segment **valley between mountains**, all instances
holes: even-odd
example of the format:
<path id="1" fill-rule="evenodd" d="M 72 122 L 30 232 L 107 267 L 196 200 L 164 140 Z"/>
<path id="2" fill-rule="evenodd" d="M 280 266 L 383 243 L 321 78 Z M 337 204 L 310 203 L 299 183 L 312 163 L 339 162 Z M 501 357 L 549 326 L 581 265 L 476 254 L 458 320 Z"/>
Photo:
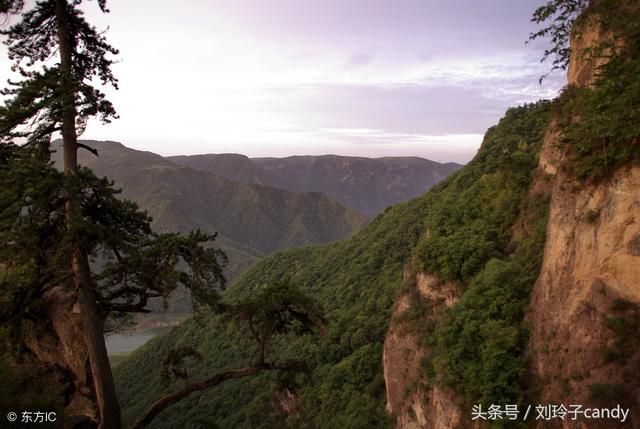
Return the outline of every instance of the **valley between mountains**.
<path id="1" fill-rule="evenodd" d="M 153 218 L 153 226 L 156 231 L 186 233 L 197 228 L 208 233 L 217 233 L 216 245 L 224 249 L 229 261 L 224 274 L 229 282 L 266 255 L 284 249 L 331 242 L 349 237 L 366 225 L 370 218 L 391 205 L 418 196 L 462 166 L 455 163 L 442 164 L 420 158 L 383 158 L 375 159 L 329 155 L 281 158 L 253 159 L 238 154 L 204 155 L 165 158 L 153 153 L 131 149 L 120 143 L 107 141 L 84 141 L 98 150 L 98 157 L 87 151 L 79 151 L 79 164 L 90 168 L 97 176 L 105 176 L 114 181 L 116 187 L 123 189 L 122 197 L 134 201 Z M 177 293 L 171 300 L 170 310 L 180 312 L 190 311 L 190 304 L 183 294 Z M 62 149 L 54 143 L 54 161 L 59 162 Z"/>

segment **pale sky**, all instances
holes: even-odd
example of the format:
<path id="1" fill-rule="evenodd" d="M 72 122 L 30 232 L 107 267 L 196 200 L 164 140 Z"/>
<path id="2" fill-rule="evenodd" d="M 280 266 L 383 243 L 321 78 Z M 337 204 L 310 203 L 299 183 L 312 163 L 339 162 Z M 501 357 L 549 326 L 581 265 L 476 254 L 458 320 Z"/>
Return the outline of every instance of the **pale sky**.
<path id="1" fill-rule="evenodd" d="M 416 155 L 439 161 L 467 162 L 474 155 L 487 128 L 496 123 L 508 107 L 554 96 L 565 82 L 562 74 L 554 75 L 539 85 L 538 80 L 550 67 L 539 62 L 544 43 L 524 44 L 535 27 L 530 22 L 531 13 L 544 0 L 198 0 L 162 2 L 147 0 L 109 0 L 110 14 L 102 15 L 93 1 L 84 6 L 88 20 L 107 32 L 108 41 L 120 50 L 114 70 L 120 82 L 120 91 L 106 91 L 121 116 L 111 124 L 91 123 L 82 138 L 119 141 L 133 148 L 152 151 L 163 155 L 235 152 L 253 156 L 281 156 L 330 153 L 371 157 Z M 5 82 L 9 66 L 4 45 L 0 50 L 0 78 Z"/>

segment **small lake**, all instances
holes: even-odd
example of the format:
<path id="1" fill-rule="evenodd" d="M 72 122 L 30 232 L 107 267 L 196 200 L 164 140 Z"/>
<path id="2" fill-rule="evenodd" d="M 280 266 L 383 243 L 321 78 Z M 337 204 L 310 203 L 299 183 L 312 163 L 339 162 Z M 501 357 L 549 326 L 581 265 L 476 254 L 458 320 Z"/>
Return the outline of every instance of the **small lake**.
<path id="1" fill-rule="evenodd" d="M 108 353 L 108 354 L 125 353 L 129 353 L 140 347 L 155 336 L 169 328 L 159 328 L 145 331 L 120 334 L 112 334 L 105 337 L 105 341 Z"/>
<path id="2" fill-rule="evenodd" d="M 107 351 L 109 355 L 118 355 L 131 353 L 143 345 L 152 338 L 178 324 L 192 315 L 189 313 L 163 313 L 141 316 L 136 320 L 135 329 L 128 332 L 110 334 L 105 336 L 105 340 Z"/>

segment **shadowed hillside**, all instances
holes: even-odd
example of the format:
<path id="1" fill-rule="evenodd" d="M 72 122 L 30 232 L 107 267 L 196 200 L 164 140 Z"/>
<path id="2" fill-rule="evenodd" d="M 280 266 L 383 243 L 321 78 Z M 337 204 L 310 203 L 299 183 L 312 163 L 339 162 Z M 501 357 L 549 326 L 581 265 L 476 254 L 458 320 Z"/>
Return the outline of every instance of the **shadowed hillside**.
<path id="1" fill-rule="evenodd" d="M 222 177 L 179 166 L 154 153 L 134 150 L 115 142 L 85 141 L 99 151 L 99 158 L 86 151 L 79 151 L 80 164 L 89 167 L 99 176 L 106 176 L 115 181 L 115 186 L 123 189 L 122 197 L 135 201 L 152 216 L 154 228 L 161 232 L 180 232 L 185 233 L 198 228 L 208 233 L 219 232 L 219 242 L 228 254 L 230 261 L 228 276 L 233 277 L 264 255 L 281 249 L 319 243 L 325 243 L 347 237 L 362 227 L 366 222 L 366 218 L 355 210 L 344 207 L 324 195 L 317 193 L 293 193 L 271 187 L 235 182 Z M 59 149 L 53 159 L 61 155 Z"/>

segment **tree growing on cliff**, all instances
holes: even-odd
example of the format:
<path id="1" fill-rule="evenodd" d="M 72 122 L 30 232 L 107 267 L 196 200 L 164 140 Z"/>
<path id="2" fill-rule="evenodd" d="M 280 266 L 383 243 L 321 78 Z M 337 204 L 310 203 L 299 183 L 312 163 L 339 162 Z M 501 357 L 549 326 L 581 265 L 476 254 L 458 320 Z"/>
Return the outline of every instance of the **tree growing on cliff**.
<path id="1" fill-rule="evenodd" d="M 83 217 L 81 187 L 71 185 L 79 175 L 77 156 L 78 145 L 77 137 L 84 129 L 88 118 L 99 115 L 104 122 L 115 116 L 114 108 L 91 82 L 97 76 L 103 83 L 118 86 L 110 68 L 113 62 L 106 56 L 117 53 L 95 29 L 87 23 L 78 7 L 82 1 L 48 0 L 37 2 L 34 8 L 23 14 L 21 21 L 5 32 L 10 59 L 14 62 L 13 68 L 24 78 L 19 82 L 11 82 L 12 86 L 2 93 L 13 97 L 0 112 L 0 132 L 5 143 L 16 138 L 24 138 L 30 146 L 39 148 L 41 154 L 46 153 L 53 132 L 62 133 L 64 156 L 64 173 L 69 179 L 64 185 L 65 227 L 69 237 L 70 267 L 80 309 L 96 396 L 103 428 L 115 428 L 119 426 L 120 412 L 103 336 L 96 295 L 91 276 L 87 246 L 83 244 L 82 231 L 85 222 Z M 59 61 L 51 67 L 45 62 L 57 55 Z M 106 0 L 98 0 L 99 7 L 106 13 Z M 35 64 L 43 64 L 38 71 Z"/>
<path id="2" fill-rule="evenodd" d="M 65 219 L 66 192 L 69 187 L 79 187 L 82 220 L 82 246 L 92 257 L 90 278 L 95 296 L 101 340 L 105 321 L 116 322 L 131 312 L 148 312 L 147 305 L 150 298 L 165 298 L 180 285 L 188 287 L 197 301 L 217 306 L 217 287 L 223 283 L 221 268 L 225 260 L 224 255 L 217 249 L 202 246 L 205 242 L 213 240 L 213 236 L 197 232 L 184 236 L 173 234 L 154 234 L 150 227 L 150 219 L 131 202 L 118 200 L 117 193 L 105 179 L 98 179 L 86 169 L 79 170 L 77 176 L 70 178 L 55 169 L 30 148 L 5 145 L 0 162 L 0 241 L 5 244 L 0 249 L 0 282 L 3 293 L 0 303 L 0 320 L 5 342 L 22 347 L 18 354 L 21 361 L 30 361 L 41 368 L 67 366 L 64 378 L 75 377 L 65 389 L 69 398 L 84 387 L 91 387 L 92 373 L 86 374 L 83 365 L 76 374 L 70 361 L 84 360 L 86 347 L 76 347 L 80 339 L 72 337 L 66 339 L 73 347 L 62 347 L 65 330 L 73 328 L 73 308 L 78 296 L 73 284 L 72 258 L 69 251 L 76 243 L 68 231 Z M 42 352 L 52 340 L 63 352 L 55 362 L 42 358 Z M 70 303 L 55 297 L 72 295 Z M 67 315 L 63 321 L 53 317 L 61 312 Z M 84 380 L 84 384 L 77 385 L 77 379 Z M 50 310 L 52 304 L 59 308 Z"/>
<path id="3" fill-rule="evenodd" d="M 252 365 L 222 371 L 202 380 L 190 380 L 184 364 L 187 357 L 194 355 L 194 349 L 178 348 L 170 352 L 164 361 L 165 380 L 173 376 L 182 380 L 184 385 L 154 402 L 139 418 L 134 427 L 145 427 L 163 410 L 196 392 L 214 387 L 229 380 L 251 376 L 263 371 L 297 372 L 304 368 L 299 362 L 275 362 L 267 360 L 274 337 L 284 334 L 308 334 L 324 327 L 325 321 L 322 310 L 313 300 L 289 283 L 270 285 L 246 298 L 231 302 L 222 302 L 215 287 L 223 282 L 221 267 L 224 257 L 219 250 L 201 246 L 215 237 L 195 231 L 186 237 L 175 234 L 153 234 L 149 228 L 150 219 L 131 202 L 117 199 L 117 193 L 105 179 L 98 179 L 85 169 L 79 169 L 77 179 L 82 188 L 81 208 L 83 217 L 92 221 L 83 226 L 84 246 L 88 246 L 90 254 L 102 259 L 99 270 L 94 264 L 91 274 L 101 322 L 109 315 L 112 319 L 131 312 L 146 312 L 147 299 L 165 297 L 180 284 L 190 289 L 198 305 L 207 304 L 225 312 L 235 324 L 247 326 L 240 331 L 256 342 L 256 354 Z M 65 287 L 72 279 L 68 250 L 70 246 L 65 223 L 64 192 L 68 177 L 55 169 L 27 147 L 5 145 L 0 164 L 0 240 L 8 245 L 0 248 L 0 283 L 5 294 L 0 301 L 0 321 L 3 326 L 27 327 L 30 331 L 40 318 L 39 301 L 48 293 Z"/>
<path id="4" fill-rule="evenodd" d="M 531 21 L 537 24 L 548 23 L 545 27 L 530 35 L 530 40 L 534 40 L 541 37 L 546 37 L 550 38 L 550 45 L 544 52 L 542 60 L 552 59 L 552 70 L 564 70 L 568 66 L 571 50 L 569 43 L 569 38 L 575 22 L 582 14 L 585 9 L 591 0 L 551 0 L 534 11 Z"/>
<path id="5" fill-rule="evenodd" d="M 530 36 L 531 40 L 541 37 L 550 37 L 550 45 L 542 59 L 553 58 L 552 69 L 565 69 L 569 64 L 570 58 L 585 63 L 592 61 L 593 79 L 590 85 L 580 88 L 570 87 L 565 90 L 557 103 L 558 123 L 564 133 L 564 142 L 571 160 L 568 165 L 579 179 L 599 180 L 605 178 L 619 167 L 629 163 L 640 163 L 640 5 L 638 0 L 550 0 L 534 12 L 532 21 L 546 26 Z M 594 42 L 579 50 L 571 49 L 570 42 L 579 40 L 587 30 L 597 35 Z"/>

